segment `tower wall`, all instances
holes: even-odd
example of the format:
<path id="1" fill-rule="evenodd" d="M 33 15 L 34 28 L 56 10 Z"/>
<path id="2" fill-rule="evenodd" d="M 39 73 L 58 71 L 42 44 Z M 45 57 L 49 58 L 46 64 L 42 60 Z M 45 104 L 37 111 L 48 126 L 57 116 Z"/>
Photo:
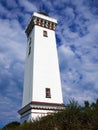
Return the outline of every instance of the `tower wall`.
<path id="1" fill-rule="evenodd" d="M 47 29 L 43 29 L 45 28 L 39 26 L 35 26 L 35 33 L 34 50 L 34 58 L 35 56 L 34 63 L 33 81 L 33 95 L 32 99 L 35 101 L 49 102 L 54 103 L 62 103 L 62 98 L 61 89 L 60 78 L 58 61 L 57 54 L 56 46 L 55 35 L 55 31 Z M 51 94 L 51 98 L 46 98 L 45 95 L 45 88 L 50 88 Z M 47 34 L 49 36 L 45 37 L 43 36 L 43 32 L 44 30 L 47 31 Z"/>
<path id="2" fill-rule="evenodd" d="M 34 13 L 26 29 L 27 39 L 28 39 L 26 57 L 25 72 L 24 81 L 23 100 L 22 109 L 19 110 L 19 114 L 21 115 L 21 122 L 28 121 L 33 119 L 38 116 L 46 115 L 49 113 L 62 109 L 63 101 L 62 96 L 61 85 L 60 76 L 58 59 L 56 46 L 55 29 L 57 22 L 56 20 L 47 16 L 42 15 L 44 14 Z"/>
<path id="3" fill-rule="evenodd" d="M 33 89 L 33 72 L 34 68 L 33 70 L 34 62 L 34 37 L 35 39 L 34 34 L 35 29 L 33 29 L 30 35 L 27 40 L 27 43 L 26 56 L 25 69 L 24 80 L 23 95 L 22 107 L 23 107 L 32 101 Z M 31 49 L 31 53 L 32 54 L 28 55 L 29 51 L 29 37 L 31 37 L 32 38 L 31 43 L 31 47 L 32 51 Z"/>

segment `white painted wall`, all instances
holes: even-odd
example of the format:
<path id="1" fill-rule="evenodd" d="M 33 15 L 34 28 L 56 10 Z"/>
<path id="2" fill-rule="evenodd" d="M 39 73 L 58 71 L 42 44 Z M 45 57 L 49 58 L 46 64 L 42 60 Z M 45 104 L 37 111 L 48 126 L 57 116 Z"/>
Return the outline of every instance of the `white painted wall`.
<path id="1" fill-rule="evenodd" d="M 46 115 L 54 112 L 55 111 L 49 110 L 39 110 L 31 109 L 30 111 L 24 114 L 23 115 L 21 119 L 21 124 L 25 122 L 26 121 L 27 122 L 35 120 L 36 118 L 46 116 Z"/>
<path id="2" fill-rule="evenodd" d="M 25 70 L 24 85 L 23 98 L 23 102 L 22 107 L 23 107 L 32 101 L 42 102 L 55 103 L 63 103 L 62 96 L 61 88 L 61 84 L 59 70 L 58 58 L 57 53 L 55 37 L 55 31 L 51 30 L 35 25 L 29 37 L 33 38 L 32 39 L 32 43 L 31 48 L 32 46 L 31 53 L 28 57 L 28 44 L 27 47 L 26 61 Z M 50 88 L 51 90 L 51 98 L 46 98 L 45 95 L 45 88 Z M 44 37 L 43 34 L 43 30 L 47 31 L 48 35 L 48 37 Z"/>
<path id="3" fill-rule="evenodd" d="M 55 32 L 52 30 L 46 29 L 42 27 L 38 26 L 35 26 L 35 32 L 34 49 L 34 64 L 33 81 L 33 95 L 32 100 L 35 101 L 47 102 L 54 103 L 63 103 L 62 98 L 61 86 L 60 79 L 59 69 L 57 53 L 55 37 Z M 45 98 L 45 88 L 50 88 L 51 90 L 51 98 Z M 47 31 L 48 35 L 48 37 L 44 37 L 43 34 L 43 30 Z"/>
<path id="4" fill-rule="evenodd" d="M 33 87 L 33 83 L 32 85 L 33 81 L 33 66 L 34 62 L 33 64 L 34 60 L 34 30 L 36 29 L 33 29 L 29 37 L 31 37 L 32 38 L 31 49 L 31 53 L 28 57 L 29 45 L 29 38 L 28 38 L 27 42 L 26 57 L 25 68 L 24 81 L 23 94 L 23 98 L 22 107 L 23 107 L 32 101 Z"/>

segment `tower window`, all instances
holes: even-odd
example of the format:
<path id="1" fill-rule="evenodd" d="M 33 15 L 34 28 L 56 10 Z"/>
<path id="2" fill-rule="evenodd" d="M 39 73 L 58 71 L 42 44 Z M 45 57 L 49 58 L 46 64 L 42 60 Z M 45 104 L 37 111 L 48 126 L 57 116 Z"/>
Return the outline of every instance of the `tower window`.
<path id="1" fill-rule="evenodd" d="M 48 37 L 47 30 L 46 32 L 44 29 L 43 34 L 44 37 Z"/>
<path id="2" fill-rule="evenodd" d="M 29 47 L 31 44 L 31 37 L 29 41 Z"/>
<path id="3" fill-rule="evenodd" d="M 29 41 L 29 45 L 28 56 L 30 55 L 31 51 L 31 42 L 32 42 L 30 37 Z"/>
<path id="4" fill-rule="evenodd" d="M 31 51 L 31 46 L 29 46 L 29 50 L 28 55 L 30 55 Z"/>
<path id="5" fill-rule="evenodd" d="M 51 98 L 51 93 L 50 88 L 46 88 L 46 98 Z"/>

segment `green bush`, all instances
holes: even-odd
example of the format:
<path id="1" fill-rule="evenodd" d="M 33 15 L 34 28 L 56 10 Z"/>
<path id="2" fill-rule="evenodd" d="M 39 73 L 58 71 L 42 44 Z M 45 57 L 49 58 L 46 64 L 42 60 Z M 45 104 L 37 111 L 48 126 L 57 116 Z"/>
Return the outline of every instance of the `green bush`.
<path id="1" fill-rule="evenodd" d="M 23 125 L 19 125 L 19 123 L 13 123 L 15 122 L 10 123 L 3 128 L 2 130 L 98 130 L 98 100 L 96 100 L 96 102 L 91 104 L 87 101 L 84 102 L 84 106 L 79 106 L 77 102 L 73 100 L 71 100 L 67 106 L 61 111 L 54 113 L 51 114 L 41 118 L 38 118 L 32 122 L 21 124 Z"/>
<path id="2" fill-rule="evenodd" d="M 0 130 L 10 130 L 14 129 L 20 125 L 20 123 L 15 121 L 16 122 L 7 123 L 9 124 L 5 125 L 3 129 Z"/>

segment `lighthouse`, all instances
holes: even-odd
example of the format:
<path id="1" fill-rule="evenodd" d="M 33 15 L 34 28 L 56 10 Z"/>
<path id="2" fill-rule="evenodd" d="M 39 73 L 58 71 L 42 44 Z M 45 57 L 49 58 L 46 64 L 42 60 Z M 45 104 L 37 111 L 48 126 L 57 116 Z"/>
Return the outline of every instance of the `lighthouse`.
<path id="1" fill-rule="evenodd" d="M 41 12 L 34 12 L 27 26 L 25 31 L 27 38 L 26 60 L 25 65 L 24 84 L 23 91 L 23 97 L 22 108 L 18 111 L 21 117 L 21 123 L 31 121 L 37 118 L 38 117 L 45 116 L 50 113 L 60 110 L 63 108 L 63 101 L 62 96 L 61 83 L 60 76 L 58 59 L 56 43 L 55 32 L 57 21 L 56 19 L 52 18 L 45 13 Z"/>

